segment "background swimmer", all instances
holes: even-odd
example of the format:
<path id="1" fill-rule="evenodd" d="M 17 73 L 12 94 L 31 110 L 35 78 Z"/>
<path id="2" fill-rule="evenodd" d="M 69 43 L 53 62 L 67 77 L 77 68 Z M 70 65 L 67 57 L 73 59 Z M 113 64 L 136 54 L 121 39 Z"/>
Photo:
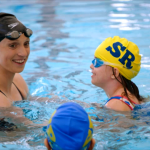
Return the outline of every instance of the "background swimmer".
<path id="1" fill-rule="evenodd" d="M 136 44 L 124 38 L 120 38 L 119 36 L 116 36 L 112 38 L 110 37 L 108 38 L 100 44 L 96 50 L 94 55 L 95 57 L 90 67 L 92 69 L 92 73 L 93 73 L 91 82 L 95 85 L 104 89 L 109 99 L 106 103 L 105 106 L 112 109 L 119 111 L 129 111 L 134 109 L 134 105 L 136 104 L 140 104 L 144 99 L 139 93 L 138 87 L 130 80 L 133 78 L 137 75 L 140 70 L 141 60 L 141 55 L 139 54 L 139 50 Z"/>
<path id="2" fill-rule="evenodd" d="M 22 72 L 28 59 L 28 58 L 30 51 L 30 47 L 29 45 L 30 41 L 29 37 L 32 35 L 32 31 L 24 26 L 20 21 L 18 21 L 16 17 L 12 14 L 4 13 L 0 13 L 0 107 L 10 107 L 12 102 L 12 101 L 16 101 L 20 100 L 25 99 L 27 98 L 28 90 L 27 84 L 19 73 Z"/>

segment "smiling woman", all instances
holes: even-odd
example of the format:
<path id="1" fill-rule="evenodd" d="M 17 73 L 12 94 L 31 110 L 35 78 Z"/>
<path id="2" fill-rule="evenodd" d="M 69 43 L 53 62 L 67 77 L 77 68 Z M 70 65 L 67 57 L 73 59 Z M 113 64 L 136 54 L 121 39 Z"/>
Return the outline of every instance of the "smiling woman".
<path id="1" fill-rule="evenodd" d="M 20 21 L 18 21 L 16 17 L 12 14 L 4 13 L 0 13 L 0 107 L 10 107 L 13 101 L 17 101 L 19 100 L 26 99 L 28 92 L 28 88 L 25 81 L 19 73 L 23 71 L 24 68 L 28 58 L 30 52 L 30 48 L 29 44 L 30 40 L 29 38 L 32 34 L 32 31 L 24 26 Z"/>

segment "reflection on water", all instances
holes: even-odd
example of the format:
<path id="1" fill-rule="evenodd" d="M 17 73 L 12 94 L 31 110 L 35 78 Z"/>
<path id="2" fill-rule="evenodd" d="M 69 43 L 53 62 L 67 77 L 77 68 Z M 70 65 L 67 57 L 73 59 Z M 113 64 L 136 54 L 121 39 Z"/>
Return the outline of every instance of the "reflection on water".
<path id="1" fill-rule="evenodd" d="M 78 0 L 74 1 L 70 0 L 33 0 L 20 1 L 18 0 L 0 1 L 0 10 L 13 13 L 24 23 L 33 30 L 34 34 L 31 38 L 31 53 L 25 69 L 22 74 L 29 86 L 31 96 L 30 101 L 22 101 L 14 103 L 14 107 L 7 110 L 0 110 L 0 116 L 5 117 L 7 121 L 15 123 L 20 128 L 12 132 L 0 132 L 0 150 L 7 149 L 20 149 L 25 150 L 36 149 L 44 150 L 43 140 L 45 136 L 41 128 L 35 127 L 25 123 L 25 118 L 22 119 L 22 114 L 36 124 L 41 123 L 48 120 L 53 111 L 62 103 L 71 100 L 81 104 L 91 116 L 95 127 L 94 136 L 97 143 L 94 149 L 110 150 L 114 149 L 119 150 L 123 150 L 132 149 L 141 150 L 144 144 L 144 150 L 149 149 L 149 139 L 150 135 L 149 130 L 149 102 L 146 103 L 143 108 L 136 110 L 132 113 L 122 114 L 102 107 L 107 98 L 104 92 L 91 84 L 91 74 L 89 71 L 89 67 L 94 56 L 94 52 L 97 46 L 107 37 L 118 35 L 126 38 L 134 42 L 139 46 L 142 57 L 142 66 L 139 75 L 133 81 L 138 85 L 141 94 L 147 97 L 150 93 L 150 80 L 149 76 L 150 66 L 150 55 L 149 46 L 150 37 L 149 33 L 150 25 L 150 11 L 149 13 L 150 2 L 146 0 L 141 1 L 129 0 L 112 0 L 108 1 L 102 0 Z"/>
<path id="2" fill-rule="evenodd" d="M 140 150 L 142 143 L 145 143 L 147 147 L 149 148 L 149 137 L 150 131 L 149 129 L 150 121 L 149 117 L 150 113 L 150 103 L 144 104 L 139 108 L 131 113 L 129 112 L 124 113 L 118 112 L 102 107 L 96 106 L 96 104 L 90 104 L 77 101 L 79 103 L 83 106 L 90 115 L 95 126 L 94 133 L 94 137 L 96 140 L 96 144 L 95 149 L 100 149 L 100 148 L 105 150 L 110 149 L 129 149 L 131 148 Z M 42 131 L 41 127 L 34 127 L 29 124 L 24 126 L 23 123 L 17 124 L 17 121 L 21 118 L 17 118 L 11 119 L 15 122 L 18 127 L 18 129 L 12 132 L 1 132 L 1 142 L 0 147 L 3 146 L 7 148 L 11 147 L 15 147 L 16 144 L 22 150 L 25 146 L 27 150 L 28 149 L 45 149 L 43 145 L 43 141 L 45 137 L 44 133 Z M 45 121 L 49 119 L 49 117 L 54 111 L 61 103 L 66 102 L 59 99 L 45 99 L 39 98 L 38 101 L 18 101 L 14 103 L 14 106 L 22 108 L 22 110 L 14 111 L 13 112 L 17 113 L 17 117 L 23 111 L 26 117 L 30 119 L 35 123 L 40 123 Z M 12 110 L 8 110 L 10 111 L 5 111 L 5 117 L 7 117 Z M 133 144 L 138 143 L 139 144 Z M 8 108 L 11 109 L 13 108 Z"/>

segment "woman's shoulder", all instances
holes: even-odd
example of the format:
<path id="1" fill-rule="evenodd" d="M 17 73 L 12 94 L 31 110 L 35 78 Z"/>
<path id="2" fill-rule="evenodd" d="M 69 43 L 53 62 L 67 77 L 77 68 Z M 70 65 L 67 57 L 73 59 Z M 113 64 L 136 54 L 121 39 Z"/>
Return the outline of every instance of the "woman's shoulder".
<path id="1" fill-rule="evenodd" d="M 28 93 L 29 92 L 28 87 L 25 81 L 22 76 L 18 73 L 16 73 L 14 77 L 13 82 L 20 91 L 25 99 Z"/>
<path id="2" fill-rule="evenodd" d="M 112 100 L 107 102 L 105 106 L 108 108 L 112 109 L 116 111 L 131 111 L 131 108 L 126 104 L 124 102 L 114 98 Z"/>

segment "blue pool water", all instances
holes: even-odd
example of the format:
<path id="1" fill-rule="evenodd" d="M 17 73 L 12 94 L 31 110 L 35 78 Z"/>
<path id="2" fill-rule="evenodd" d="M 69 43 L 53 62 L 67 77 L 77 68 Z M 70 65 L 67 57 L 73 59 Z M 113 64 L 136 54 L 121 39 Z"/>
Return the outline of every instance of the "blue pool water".
<path id="1" fill-rule="evenodd" d="M 31 126 L 22 119 L 23 115 L 36 124 L 41 124 L 48 120 L 53 111 L 62 103 L 71 100 L 81 104 L 91 116 L 95 127 L 94 136 L 96 143 L 94 150 L 150 150 L 150 104 L 148 101 L 142 108 L 130 113 L 119 113 L 102 107 L 106 101 L 107 97 L 102 89 L 98 88 L 91 84 L 91 74 L 89 71 L 89 67 L 94 56 L 93 55 L 96 48 L 105 38 L 112 36 L 118 35 L 134 42 L 139 46 L 142 57 L 142 65 L 140 73 L 133 80 L 139 88 L 141 95 L 148 97 L 150 94 L 150 52 L 150 1 L 146 0 L 67 0 L 27 0 L 25 1 L 13 0 L 0 1 L 0 11 L 13 13 L 27 26 L 33 30 L 34 34 L 31 38 L 31 51 L 29 59 L 24 70 L 21 74 L 25 79 L 29 87 L 31 96 L 25 101 L 16 102 L 12 108 L 0 110 L 0 116 L 5 116 L 8 121 L 16 123 L 19 127 L 17 131 L 11 132 L 0 132 L 0 150 L 11 150 L 15 149 L 26 150 L 46 150 L 43 143 L 45 137 L 41 127 Z"/>

